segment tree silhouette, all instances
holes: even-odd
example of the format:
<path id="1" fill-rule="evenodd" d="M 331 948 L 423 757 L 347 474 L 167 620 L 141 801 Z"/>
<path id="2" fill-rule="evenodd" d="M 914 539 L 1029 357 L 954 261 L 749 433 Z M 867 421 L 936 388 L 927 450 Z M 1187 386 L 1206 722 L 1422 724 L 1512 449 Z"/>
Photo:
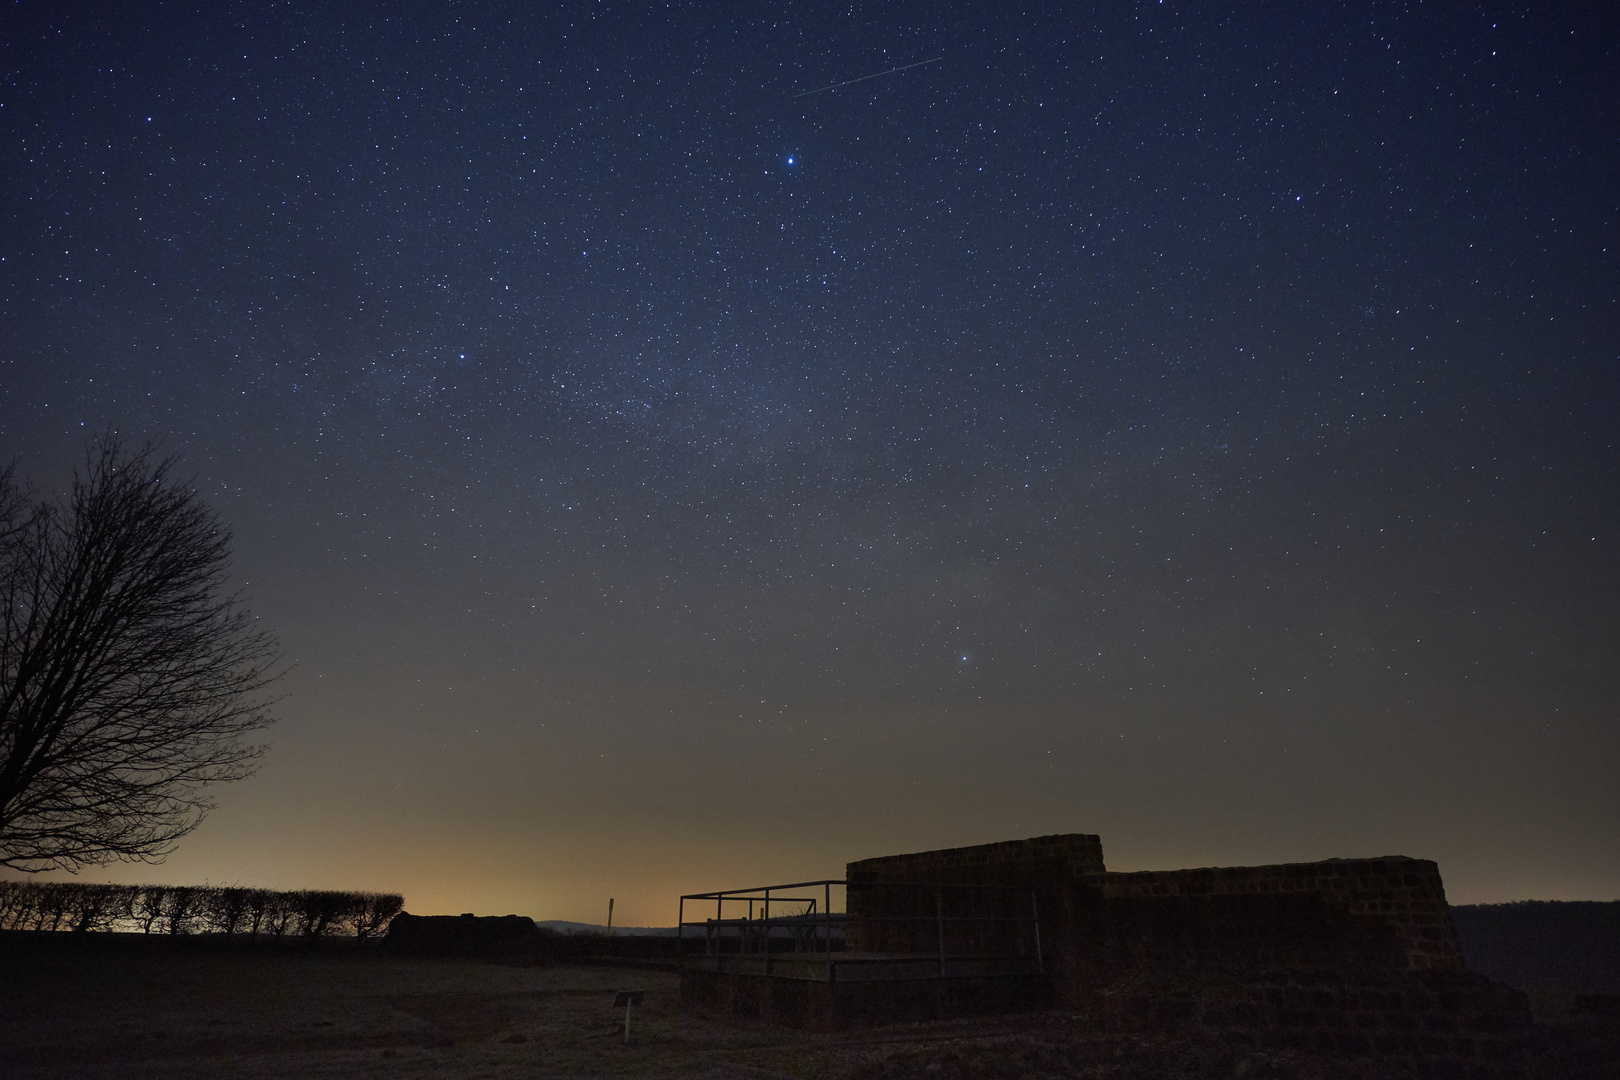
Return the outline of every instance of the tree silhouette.
<path id="1" fill-rule="evenodd" d="M 210 890 L 204 902 L 204 909 L 210 928 L 231 938 L 249 917 L 251 902 L 250 889 L 226 886 Z"/>
<path id="2" fill-rule="evenodd" d="M 230 532 L 193 491 L 172 477 L 173 460 L 158 460 L 150 446 L 132 452 L 111 434 L 88 456 L 65 501 L 38 501 L 10 467 L 0 471 L 0 865 L 30 871 L 124 861 L 160 862 L 212 807 L 208 786 L 249 776 L 265 748 L 242 739 L 271 723 L 265 691 L 274 678 L 275 644 L 233 597 L 222 593 L 230 552 Z"/>
<path id="3" fill-rule="evenodd" d="M 361 893 L 354 895 L 349 916 L 349 923 L 356 938 L 362 942 L 380 931 L 385 930 L 391 921 L 403 908 L 403 897 L 397 894 Z"/>

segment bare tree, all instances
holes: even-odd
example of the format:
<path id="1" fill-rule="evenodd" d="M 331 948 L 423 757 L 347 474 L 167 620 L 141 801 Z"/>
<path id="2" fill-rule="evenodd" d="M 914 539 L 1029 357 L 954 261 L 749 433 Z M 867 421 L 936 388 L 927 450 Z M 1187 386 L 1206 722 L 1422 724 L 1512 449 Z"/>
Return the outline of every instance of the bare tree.
<path id="1" fill-rule="evenodd" d="M 323 937 L 329 930 L 340 926 L 352 902 L 352 893 L 328 890 L 304 890 L 295 894 L 298 911 L 300 931 L 306 937 Z"/>
<path id="2" fill-rule="evenodd" d="M 264 925 L 267 914 L 271 914 L 277 894 L 265 889 L 249 889 L 247 895 L 247 915 L 250 936 L 257 937 Z"/>
<path id="3" fill-rule="evenodd" d="M 71 922 L 71 914 L 75 906 L 79 889 L 75 882 L 46 882 L 39 885 L 40 900 L 37 909 L 37 920 L 33 929 L 55 931 L 60 928 L 65 920 Z"/>
<path id="4" fill-rule="evenodd" d="M 404 905 L 400 894 L 319 890 L 285 892 L 239 887 L 95 884 L 70 882 L 0 880 L 0 930 L 62 931 L 87 932 L 132 926 L 147 934 L 185 935 L 198 926 L 231 938 L 240 932 L 256 939 L 262 932 L 280 938 L 295 926 L 306 938 L 351 934 L 362 943 L 385 928 Z"/>
<path id="5" fill-rule="evenodd" d="M 377 932 L 386 928 L 391 921 L 403 908 L 403 897 L 398 894 L 359 893 L 354 895 L 347 921 L 356 938 L 363 942 Z"/>
<path id="6" fill-rule="evenodd" d="M 267 932 L 276 939 L 282 938 L 302 910 L 302 898 L 299 892 L 271 892 L 264 925 Z"/>
<path id="7" fill-rule="evenodd" d="M 164 914 L 169 890 L 166 886 L 147 885 L 138 887 L 138 891 L 132 904 L 130 917 L 141 929 L 143 934 L 151 934 L 155 925 Z"/>
<path id="8" fill-rule="evenodd" d="M 0 880 L 0 929 L 21 929 L 32 907 L 35 898 L 34 891 L 22 882 Z"/>
<path id="9" fill-rule="evenodd" d="M 162 912 L 166 934 L 177 936 L 189 933 L 191 924 L 201 913 L 206 897 L 206 889 L 189 886 L 169 888 Z"/>
<path id="10" fill-rule="evenodd" d="M 204 905 L 204 912 L 210 929 L 223 934 L 228 938 L 233 937 L 249 916 L 251 900 L 249 888 L 226 886 L 209 889 Z"/>
<path id="11" fill-rule="evenodd" d="M 274 678 L 275 644 L 233 596 L 223 595 L 231 536 L 218 518 L 149 446 L 132 451 L 111 434 L 88 457 L 65 502 L 38 501 L 9 468 L 0 471 L 0 865 L 30 871 L 124 861 L 160 862 L 212 807 L 208 786 L 249 776 L 265 748 L 242 739 L 269 724 L 267 688 Z"/>
<path id="12" fill-rule="evenodd" d="M 113 885 L 107 886 L 111 899 L 107 912 L 107 921 L 104 928 L 110 930 L 129 925 L 134 921 L 136 908 L 141 891 L 141 885 Z"/>
<path id="13" fill-rule="evenodd" d="M 81 933 L 109 929 L 128 913 L 131 889 L 127 886 L 92 884 L 78 885 L 75 908 L 72 913 L 74 932 Z"/>

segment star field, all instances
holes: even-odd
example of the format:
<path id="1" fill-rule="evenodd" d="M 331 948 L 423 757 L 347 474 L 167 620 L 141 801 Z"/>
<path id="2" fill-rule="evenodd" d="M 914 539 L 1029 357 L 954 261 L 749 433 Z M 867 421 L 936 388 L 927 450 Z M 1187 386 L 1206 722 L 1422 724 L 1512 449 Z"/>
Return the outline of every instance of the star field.
<path id="1" fill-rule="evenodd" d="M 1105 6 L 867 5 L 154 5 L 109 12 L 14 4 L 0 43 L 0 449 L 51 484 L 102 428 L 164 440 L 234 527 L 243 591 L 296 663 L 270 759 L 165 866 L 110 873 L 400 890 L 415 909 L 596 919 L 597 896 L 630 897 L 631 921 L 660 922 L 677 892 L 828 872 L 864 855 L 1064 831 L 1106 833 L 1114 869 L 1399 853 L 1439 859 L 1454 899 L 1611 898 L 1617 891 L 1617 509 L 1616 36 L 1591 12 L 1377 3 L 1204 10 L 1173 2 Z"/>

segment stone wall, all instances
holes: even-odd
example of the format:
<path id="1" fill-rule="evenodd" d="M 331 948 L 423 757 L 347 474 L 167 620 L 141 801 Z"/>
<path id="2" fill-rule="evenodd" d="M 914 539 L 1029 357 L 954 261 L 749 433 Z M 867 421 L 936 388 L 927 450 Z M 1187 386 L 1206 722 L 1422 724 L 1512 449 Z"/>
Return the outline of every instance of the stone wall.
<path id="1" fill-rule="evenodd" d="M 1466 970 L 1436 863 L 1399 856 L 1263 866 L 1118 873 L 1105 870 L 1098 836 L 1072 834 L 864 860 L 848 864 L 849 949 L 855 951 L 927 954 L 941 950 L 991 952 L 1016 944 L 975 925 L 1013 927 L 1014 917 L 1038 905 L 1042 957 L 1055 1001 L 1108 1030 L 1196 1033 L 1230 1045 L 1266 1046 L 1383 1062 L 1404 1075 L 1524 1077 L 1533 1026 L 1524 996 Z M 717 983 L 706 992 L 751 1010 L 747 993 Z M 920 992 L 895 998 L 923 1011 L 943 1007 Z"/>
<path id="2" fill-rule="evenodd" d="M 995 884 L 1021 884 L 1031 879 L 1044 880 L 1058 873 L 1066 877 L 1105 871 L 1100 837 L 1092 834 L 1057 834 L 1028 839 L 873 858 L 849 863 L 846 870 L 851 881 L 865 874 L 889 881 L 944 881 Z"/>
<path id="3" fill-rule="evenodd" d="M 1312 863 L 1105 874 L 1091 883 L 1106 900 L 1127 899 L 1312 896 L 1341 909 L 1357 924 L 1379 923 L 1389 927 L 1400 941 L 1405 967 L 1415 970 L 1463 970 L 1464 962 L 1436 863 L 1397 855 L 1370 859 L 1332 859 Z"/>
<path id="4" fill-rule="evenodd" d="M 1402 941 L 1386 922 L 1354 914 L 1316 894 L 1175 896 L 1106 898 L 1094 890 L 1078 890 L 1071 894 L 1062 927 L 1068 932 L 1054 941 L 1047 960 L 1066 999 L 1146 974 L 1167 978 L 1214 972 L 1301 968 L 1330 968 L 1354 970 L 1404 970 L 1408 967 Z"/>
<path id="5" fill-rule="evenodd" d="M 1263 866 L 1113 873 L 1105 870 L 1099 836 L 1065 834 L 869 859 L 848 863 L 849 948 L 853 951 L 926 953 L 940 949 L 941 929 L 930 917 L 944 916 L 947 951 L 1013 951 L 1026 946 L 1009 922 L 1039 910 L 1042 948 L 1071 979 L 1094 982 L 1125 970 L 1211 968 L 1255 970 L 1271 967 L 1337 967 L 1357 969 L 1463 970 L 1464 964 L 1436 863 L 1399 856 Z"/>
<path id="6" fill-rule="evenodd" d="M 931 953 L 940 949 L 941 927 L 934 919 L 943 915 L 946 951 L 955 954 L 1011 954 L 1034 950 L 1033 918 L 1039 911 L 1041 936 L 1048 940 L 1061 933 L 1061 899 L 1074 881 L 1104 872 L 1100 837 L 1087 834 L 1062 834 L 1036 838 L 862 860 L 847 865 L 846 911 L 851 915 L 845 946 L 852 952 Z M 937 888 L 942 883 L 960 888 Z"/>

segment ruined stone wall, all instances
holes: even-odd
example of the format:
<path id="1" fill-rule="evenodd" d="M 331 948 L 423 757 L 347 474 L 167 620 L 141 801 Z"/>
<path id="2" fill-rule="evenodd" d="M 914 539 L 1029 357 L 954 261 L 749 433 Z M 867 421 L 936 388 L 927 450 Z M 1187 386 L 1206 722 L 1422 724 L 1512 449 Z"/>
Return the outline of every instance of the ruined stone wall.
<path id="1" fill-rule="evenodd" d="M 1308 968 L 1359 970 L 1406 970 L 1408 965 L 1401 940 L 1387 923 L 1354 914 L 1316 894 L 1174 896 L 1107 898 L 1087 889 L 1072 894 L 1064 923 L 1068 931 L 1051 965 L 1066 998 L 1137 979 L 1200 977 L 1215 972 Z"/>
<path id="2" fill-rule="evenodd" d="M 982 954 L 1026 953 L 1032 948 L 1031 903 L 1040 911 L 1040 950 L 1063 998 L 1071 1001 L 1123 979 L 1289 969 L 1392 970 L 1462 970 L 1464 964 L 1436 863 L 1398 856 L 1265 866 L 1112 873 L 1105 870 L 1098 836 L 1069 834 L 865 860 L 848 864 L 849 948 L 853 951 L 898 954 Z M 1002 890 L 951 889 L 950 884 L 1011 886 Z"/>
<path id="3" fill-rule="evenodd" d="M 1437 865 L 1433 861 L 1393 856 L 1370 859 L 1332 859 L 1321 862 L 1242 867 L 1104 874 L 1090 883 L 1105 900 L 1229 897 L 1316 896 L 1347 913 L 1357 923 L 1377 922 L 1390 928 L 1400 943 L 1405 967 L 1416 970 L 1463 970 L 1464 962 Z"/>
<path id="4" fill-rule="evenodd" d="M 847 865 L 846 909 L 851 917 L 846 940 L 849 951 L 897 954 L 931 954 L 939 950 L 943 936 L 945 951 L 954 955 L 1004 955 L 1035 951 L 1033 919 L 1038 910 L 1044 939 L 1060 935 L 1062 899 L 1071 882 L 1104 872 L 1100 837 L 1088 834 L 1060 834 L 1029 839 L 860 860 Z"/>
<path id="5" fill-rule="evenodd" d="M 1098 836 L 1071 834 L 863 860 L 848 864 L 849 950 L 925 955 L 944 949 L 965 954 L 1003 952 L 1026 944 L 1008 936 L 1031 900 L 1039 906 L 1042 966 L 1054 1000 L 1108 1029 L 1177 1032 L 1216 1038 L 1224 1044 L 1291 1048 L 1389 1063 L 1392 1074 L 1523 1077 L 1531 1027 L 1524 997 L 1466 971 L 1436 863 L 1398 856 L 1265 866 L 1120 873 L 1106 872 Z M 946 994 L 950 979 L 893 998 L 921 1010 L 945 1008 L 927 994 Z M 720 984 L 693 989 L 723 997 Z M 891 991 L 873 982 L 874 1000 Z M 976 891 L 963 886 L 1012 886 Z"/>

